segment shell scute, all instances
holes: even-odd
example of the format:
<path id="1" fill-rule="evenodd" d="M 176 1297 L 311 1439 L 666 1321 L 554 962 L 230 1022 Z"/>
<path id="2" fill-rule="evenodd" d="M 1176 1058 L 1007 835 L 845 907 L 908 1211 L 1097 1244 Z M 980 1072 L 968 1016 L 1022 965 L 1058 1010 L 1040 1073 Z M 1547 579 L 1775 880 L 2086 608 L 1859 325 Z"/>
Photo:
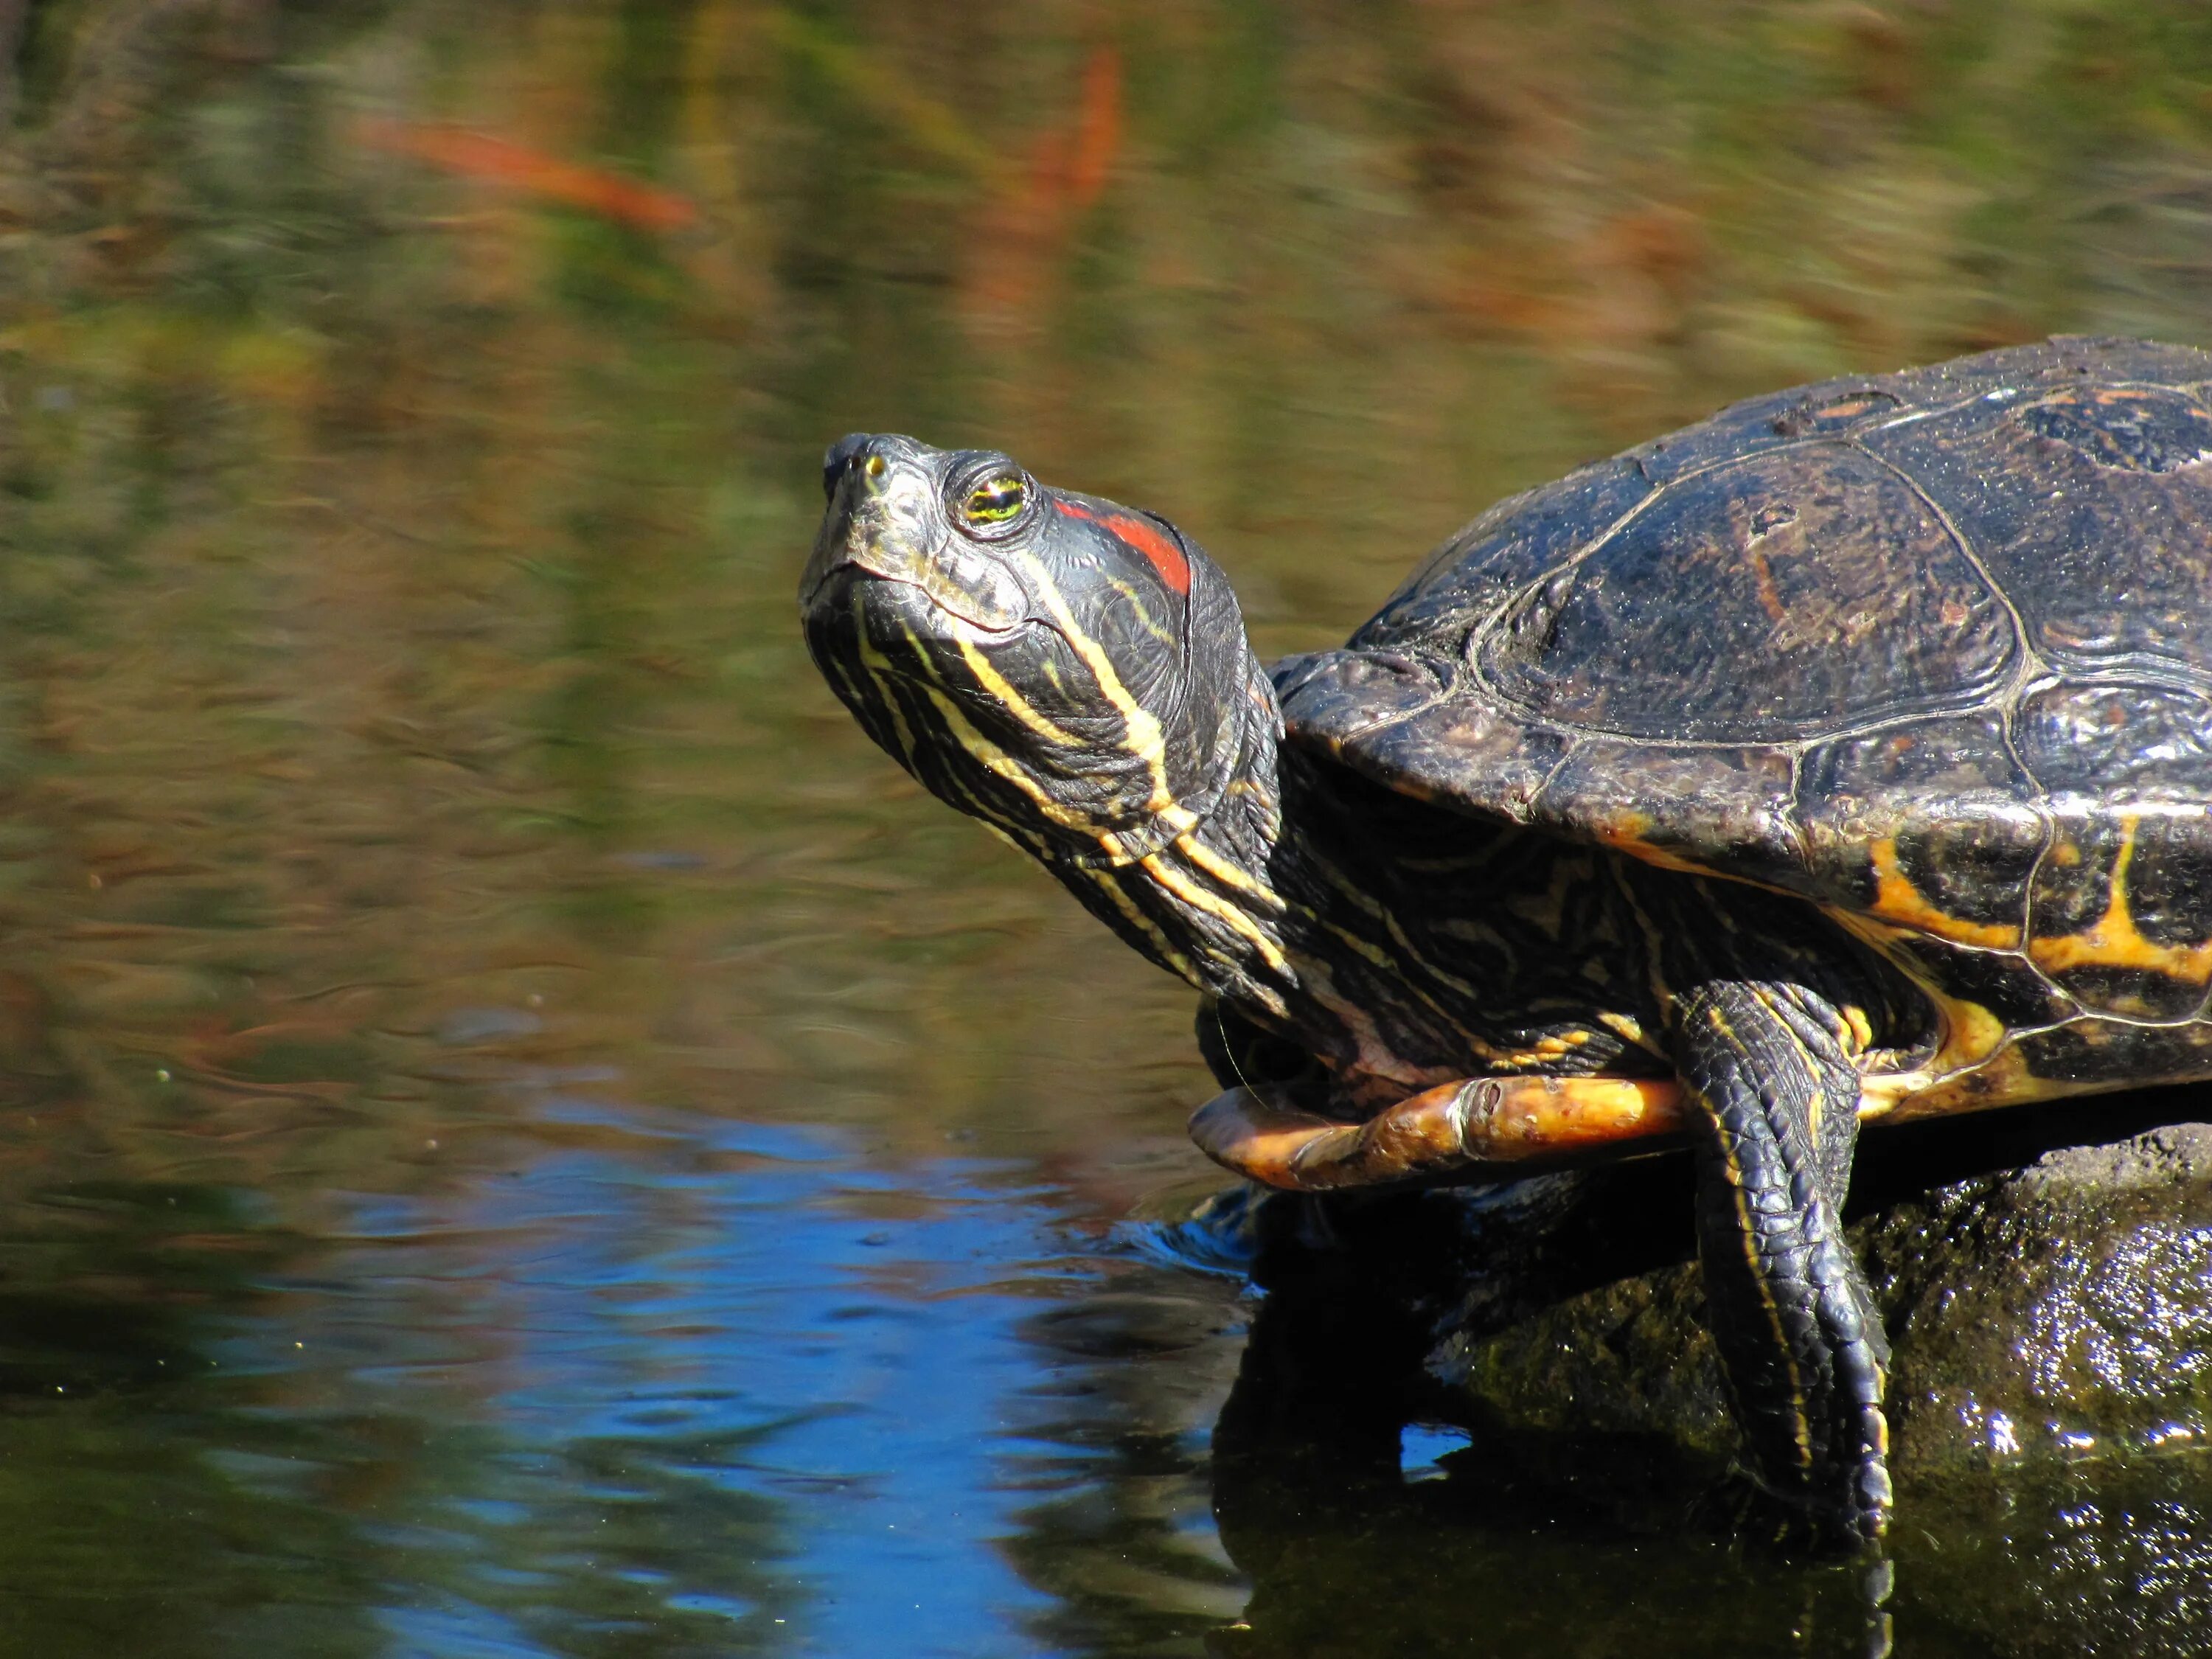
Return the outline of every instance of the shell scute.
<path id="1" fill-rule="evenodd" d="M 2016 1039 L 2013 1048 L 2020 1068 L 2043 1087 L 2022 1091 L 2052 1094 L 2203 1078 L 2212 1068 L 2212 1026 L 2203 1023 L 2148 1025 L 2110 1018 L 2090 1018 L 2047 1030 L 2027 1032 Z"/>
<path id="2" fill-rule="evenodd" d="M 1789 757 L 1771 749 L 1640 745 L 1593 737 L 1578 743 L 1535 799 L 1532 824 L 1595 838 L 1651 861 L 1703 867 L 1722 849 L 1731 867 L 1783 879 L 1802 866 L 1805 856 L 1791 817 L 1792 769 Z"/>
<path id="3" fill-rule="evenodd" d="M 2168 473 L 2212 461 L 2212 417 L 2187 394 L 2162 388 L 2121 388 L 2072 390 L 2055 394 L 2020 410 L 2015 420 L 2030 434 L 2078 451 L 2092 465 L 2109 471 Z"/>
<path id="4" fill-rule="evenodd" d="M 2101 801 L 2163 800 L 2195 805 L 2212 799 L 2212 696 L 2191 688 L 2134 683 L 2058 682 L 2039 686 L 2023 698 L 2014 726 L 2021 758 L 2044 790 L 2057 795 L 2077 793 Z"/>
<path id="5" fill-rule="evenodd" d="M 2060 683 L 2039 687 L 2023 700 L 2015 726 L 2021 757 L 2046 791 L 2054 836 L 2031 891 L 2028 954 L 2040 969 L 2087 1006 L 2129 1018 L 2170 1020 L 2203 1006 L 2212 986 L 2212 698 L 2168 685 Z"/>
<path id="6" fill-rule="evenodd" d="M 1405 653 L 1346 651 L 1297 656 L 1276 665 L 1273 675 L 1286 726 L 1300 740 L 1409 795 L 1465 804 L 1455 785 L 1476 775 L 1484 781 L 1484 811 L 1525 822 L 1531 801 L 1567 752 L 1570 739 L 1561 732 L 1528 725 L 1489 701 L 1451 696 L 1449 674 Z"/>
<path id="7" fill-rule="evenodd" d="M 2016 949 L 2026 934 L 2030 878 L 2049 836 L 2036 784 L 2010 751 L 2002 716 L 1986 711 L 1911 722 L 1817 745 L 1805 753 L 1800 769 L 1798 804 L 1813 878 L 1808 890 L 1827 902 L 1859 909 L 1886 923 L 1985 949 Z"/>
<path id="8" fill-rule="evenodd" d="M 2061 339 L 1898 375 L 1863 377 L 1761 398 L 1497 507 L 1442 550 L 1326 669 L 1285 698 L 1288 729 L 1372 777 L 1446 804 L 1796 893 L 1893 942 L 1932 982 L 1979 988 L 2008 1024 L 2191 1019 L 2212 984 L 2212 355 L 2139 343 Z M 1347 661 L 1388 647 L 1428 665 L 1419 688 L 1396 668 L 1369 683 Z M 2077 1050 L 2052 1041 L 2033 1060 L 2066 1071 Z M 2124 1040 L 2099 1028 L 2099 1056 Z"/>
<path id="9" fill-rule="evenodd" d="M 1998 404 L 1984 399 L 1869 435 L 1867 447 L 1899 467 L 1967 538 L 1991 577 L 2021 616 L 2031 647 L 2061 673 L 2102 673 L 2132 665 L 2212 675 L 2212 608 L 2203 602 L 2212 561 L 2212 412 L 2182 391 L 2099 381 L 2028 388 Z"/>
<path id="10" fill-rule="evenodd" d="M 1561 564 L 1653 494 L 1654 483 L 1626 458 L 1616 458 L 1578 469 L 1563 478 L 1498 503 L 1442 545 L 1410 575 L 1371 621 L 1352 635 L 1352 647 L 1385 650 L 1417 641 L 1443 653 L 1455 655 L 1472 623 L 1540 574 Z"/>
<path id="11" fill-rule="evenodd" d="M 1922 981 L 1942 987 L 1948 998 L 1982 1008 L 2002 1026 L 2016 1029 L 2049 1026 L 2080 1017 L 2082 1008 L 2030 963 L 2014 952 L 1969 947 L 1931 934 L 1901 928 L 1886 936 L 1883 942 L 1893 956 L 1904 957 Z"/>
<path id="12" fill-rule="evenodd" d="M 1729 743 L 1785 741 L 1833 728 L 1977 701 L 2004 677 L 2016 645 L 2008 614 L 1947 529 L 1905 482 L 1863 452 L 1839 444 L 1809 441 L 1708 470 L 1669 489 L 1577 562 L 1519 595 L 1477 648 L 1480 672 L 1501 696 L 1547 720 L 1628 737 Z"/>
<path id="13" fill-rule="evenodd" d="M 1666 486 L 1710 466 L 1735 463 L 1814 437 L 1841 437 L 1879 424 L 1905 406 L 1899 393 L 1881 385 L 1880 376 L 1831 380 L 1755 398 L 1731 406 L 1705 422 L 1645 443 L 1626 453 L 1651 483 Z"/>

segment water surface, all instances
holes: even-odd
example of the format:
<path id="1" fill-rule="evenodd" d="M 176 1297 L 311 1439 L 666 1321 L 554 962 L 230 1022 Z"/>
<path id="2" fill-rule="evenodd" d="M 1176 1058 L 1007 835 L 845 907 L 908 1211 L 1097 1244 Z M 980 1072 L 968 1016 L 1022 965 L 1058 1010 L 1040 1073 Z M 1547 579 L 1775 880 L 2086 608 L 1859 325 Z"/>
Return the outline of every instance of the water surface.
<path id="1" fill-rule="evenodd" d="M 2212 25 L 2194 5 L 1012 3 L 46 0 L 24 22 L 0 162 L 0 1653 L 360 1655 L 1763 1653 L 1844 1639 L 1838 1586 L 1693 1533 L 1653 1536 L 1510 1480 L 1454 1432 L 1346 1405 L 1311 1454 L 1215 1459 L 1209 1448 L 1242 1364 L 1243 1422 L 1274 1396 L 1242 1280 L 1176 1262 L 1161 1225 L 1216 1184 L 1179 1126 L 1210 1088 L 1188 1033 L 1190 994 L 1130 957 L 1015 856 L 925 799 L 866 743 L 806 665 L 792 606 L 824 442 L 855 427 L 1012 448 L 1040 475 L 1170 513 L 1224 562 L 1268 653 L 1336 641 L 1426 548 L 1493 498 L 1757 390 L 2078 329 L 2212 343 Z M 1903 1602 L 1913 1652 L 2039 1651 L 2011 1613 Z"/>

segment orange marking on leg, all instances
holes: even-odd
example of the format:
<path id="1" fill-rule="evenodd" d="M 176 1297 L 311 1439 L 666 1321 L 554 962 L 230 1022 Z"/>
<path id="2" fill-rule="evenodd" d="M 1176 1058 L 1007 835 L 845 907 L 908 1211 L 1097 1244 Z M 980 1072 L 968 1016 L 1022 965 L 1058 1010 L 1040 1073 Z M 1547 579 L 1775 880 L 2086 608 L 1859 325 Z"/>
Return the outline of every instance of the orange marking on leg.
<path id="1" fill-rule="evenodd" d="M 1535 1076 L 1469 1079 L 1438 1085 L 1401 1101 L 1361 1123 L 1344 1123 L 1302 1110 L 1274 1088 L 1230 1089 L 1194 1114 L 1188 1130 L 1200 1150 L 1236 1173 L 1273 1188 L 1310 1191 L 1427 1179 L 1513 1174 L 1526 1162 L 1628 1149 L 1630 1144 L 1671 1137 L 1683 1127 L 1683 1090 L 1676 1079 Z"/>

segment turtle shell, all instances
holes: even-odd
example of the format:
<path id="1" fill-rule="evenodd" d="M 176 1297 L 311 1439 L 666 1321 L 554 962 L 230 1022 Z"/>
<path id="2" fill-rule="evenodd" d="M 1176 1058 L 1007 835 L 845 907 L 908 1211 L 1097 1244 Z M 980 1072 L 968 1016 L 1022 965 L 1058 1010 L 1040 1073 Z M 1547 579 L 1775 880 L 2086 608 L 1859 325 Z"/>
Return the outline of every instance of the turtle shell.
<path id="1" fill-rule="evenodd" d="M 1287 660 L 1276 670 L 1289 733 L 1363 773 L 1421 798 L 1614 847 L 1650 861 L 1786 890 L 1815 902 L 2012 1029 L 2066 1027 L 2047 1044 L 2097 1047 L 2077 1080 L 2177 1070 L 2128 1033 L 2201 1019 L 2212 979 L 2212 353 L 2129 341 L 2063 337 L 1901 374 L 1847 377 L 1755 399 L 1494 507 L 1435 553 L 1340 651 Z"/>

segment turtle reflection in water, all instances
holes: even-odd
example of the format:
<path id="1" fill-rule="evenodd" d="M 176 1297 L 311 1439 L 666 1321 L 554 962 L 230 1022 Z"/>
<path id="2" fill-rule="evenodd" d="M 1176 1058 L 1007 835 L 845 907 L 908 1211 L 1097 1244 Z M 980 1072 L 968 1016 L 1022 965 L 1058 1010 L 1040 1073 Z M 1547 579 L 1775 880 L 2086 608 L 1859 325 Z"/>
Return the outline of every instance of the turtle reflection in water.
<path id="1" fill-rule="evenodd" d="M 1735 1408 L 1765 1482 L 1838 1539 L 1875 1539 L 1888 1518 L 1884 1334 L 1838 1224 L 1859 1126 L 2212 1073 L 2212 354 L 2124 341 L 2062 339 L 1898 374 L 1844 379 L 1758 399 L 1495 507 L 1440 549 L 1341 649 L 1260 665 L 1224 574 L 1162 518 L 1039 483 L 1004 454 L 936 450 L 902 436 L 848 436 L 826 457 L 827 514 L 800 595 L 813 657 L 871 736 L 934 793 L 1040 860 L 1125 941 L 1203 992 L 1200 1041 L 1226 1091 L 1193 1118 L 1194 1137 L 1229 1168 L 1291 1189 L 1483 1176 L 1686 1139 L 1695 1159 L 1698 1254 Z"/>

